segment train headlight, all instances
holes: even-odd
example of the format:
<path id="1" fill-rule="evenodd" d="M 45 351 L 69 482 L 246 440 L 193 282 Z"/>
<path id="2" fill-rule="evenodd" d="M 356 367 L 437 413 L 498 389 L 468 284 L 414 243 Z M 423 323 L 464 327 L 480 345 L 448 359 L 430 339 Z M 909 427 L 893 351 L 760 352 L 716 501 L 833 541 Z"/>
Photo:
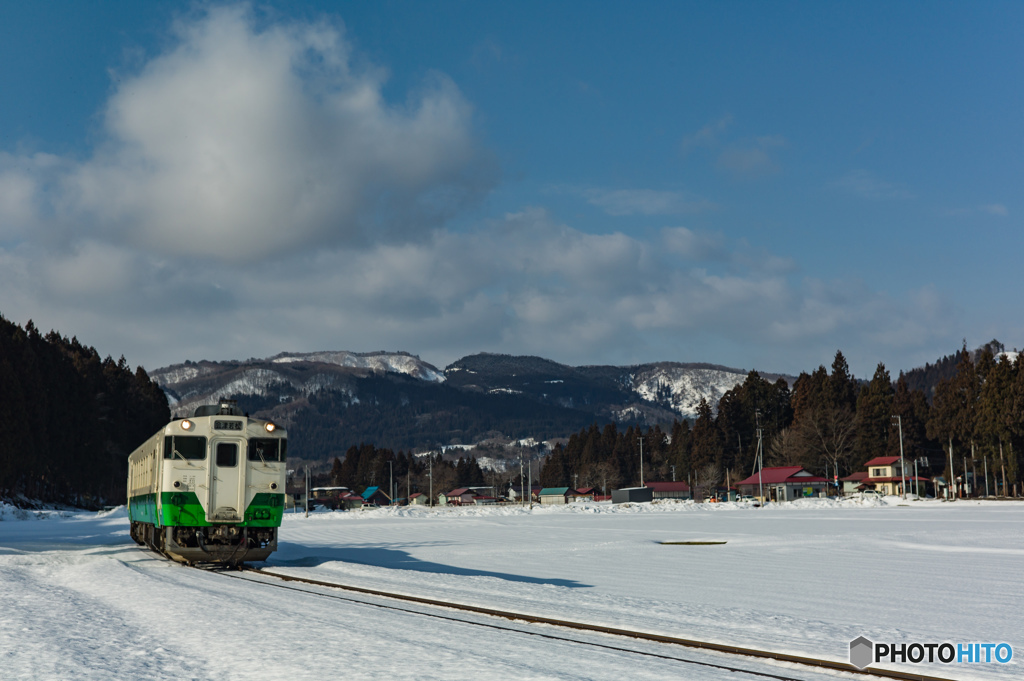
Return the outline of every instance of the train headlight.
<path id="1" fill-rule="evenodd" d="M 269 422 L 265 424 L 265 428 L 268 433 L 272 433 L 276 429 L 276 425 L 271 422 Z"/>
<path id="2" fill-rule="evenodd" d="M 194 424 L 189 420 L 186 419 L 181 422 L 181 426 L 185 431 L 190 430 L 192 429 Z"/>
<path id="3" fill-rule="evenodd" d="M 271 482 L 270 484 L 270 488 L 271 490 L 275 490 L 279 487 L 278 486 L 276 482 Z"/>

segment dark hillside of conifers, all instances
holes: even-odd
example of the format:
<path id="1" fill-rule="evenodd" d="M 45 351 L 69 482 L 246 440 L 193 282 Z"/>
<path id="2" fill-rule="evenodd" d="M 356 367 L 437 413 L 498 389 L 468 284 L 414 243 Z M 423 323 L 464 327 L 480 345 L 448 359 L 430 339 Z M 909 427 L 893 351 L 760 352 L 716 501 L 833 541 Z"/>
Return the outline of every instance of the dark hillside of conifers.
<path id="1" fill-rule="evenodd" d="M 11 502 L 22 498 L 94 508 L 126 502 L 127 456 L 142 442 L 166 424 L 170 417 L 165 395 L 140 366 L 133 373 L 122 356 L 121 360 L 102 359 L 95 349 L 52 332 L 42 336 L 30 320 L 24 328 L 0 317 L 0 497 Z"/>

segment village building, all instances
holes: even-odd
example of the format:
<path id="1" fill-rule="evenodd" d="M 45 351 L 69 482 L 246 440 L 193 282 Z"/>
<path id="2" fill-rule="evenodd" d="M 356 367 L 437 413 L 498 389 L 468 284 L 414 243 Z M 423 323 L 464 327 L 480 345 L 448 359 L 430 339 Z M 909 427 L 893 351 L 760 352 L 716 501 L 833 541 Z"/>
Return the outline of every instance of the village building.
<path id="1" fill-rule="evenodd" d="M 869 476 L 867 471 L 859 471 L 840 479 L 843 484 L 841 492 L 845 495 L 851 495 L 869 488 L 864 482 Z"/>
<path id="2" fill-rule="evenodd" d="M 364 505 L 383 506 L 390 505 L 391 500 L 386 493 L 377 486 L 373 486 L 367 488 L 362 495 Z"/>
<path id="3" fill-rule="evenodd" d="M 612 500 L 613 504 L 632 502 L 649 502 L 653 500 L 653 490 L 647 486 L 635 487 L 612 490 Z"/>
<path id="4" fill-rule="evenodd" d="M 474 504 L 476 497 L 481 496 L 474 489 L 464 487 L 452 490 L 449 492 L 440 494 L 437 502 L 441 505 L 452 505 L 454 506 Z"/>
<path id="5" fill-rule="evenodd" d="M 541 489 L 538 497 L 541 504 L 564 504 L 568 503 L 572 490 L 568 487 L 554 487 L 552 488 L 545 488 Z"/>
<path id="6" fill-rule="evenodd" d="M 519 504 L 524 501 L 525 494 L 523 491 L 525 487 L 518 485 L 510 485 L 507 495 L 508 500 Z M 534 486 L 528 489 L 531 498 L 526 500 L 538 501 L 538 496 L 542 488 L 539 486 Z"/>
<path id="7" fill-rule="evenodd" d="M 824 495 L 828 482 L 825 478 L 816 476 L 798 466 L 789 466 L 785 467 L 768 467 L 737 483 L 736 487 L 741 495 L 753 496 L 763 501 L 789 501 L 801 498 Z"/>
<path id="8" fill-rule="evenodd" d="M 861 481 L 864 488 L 873 489 L 885 495 L 897 495 L 902 494 L 904 481 L 909 492 L 915 492 L 915 479 L 919 488 L 924 484 L 932 481 L 926 478 L 913 476 L 913 468 L 909 467 L 904 473 L 900 457 L 896 456 L 878 457 L 869 461 L 865 464 L 867 476 Z"/>
<path id="9" fill-rule="evenodd" d="M 687 483 L 681 481 L 679 482 L 645 482 L 644 485 L 652 490 L 652 495 L 653 499 L 692 499 L 692 491 Z"/>
<path id="10" fill-rule="evenodd" d="M 570 495 L 573 501 L 592 502 L 594 501 L 598 490 L 593 487 L 586 487 L 573 490 Z"/>

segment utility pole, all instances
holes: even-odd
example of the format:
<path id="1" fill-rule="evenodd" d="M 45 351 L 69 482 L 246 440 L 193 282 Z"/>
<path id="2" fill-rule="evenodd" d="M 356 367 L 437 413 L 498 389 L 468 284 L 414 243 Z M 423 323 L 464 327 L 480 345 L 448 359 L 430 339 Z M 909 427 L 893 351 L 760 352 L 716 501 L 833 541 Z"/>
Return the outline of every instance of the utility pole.
<path id="1" fill-rule="evenodd" d="M 525 493 L 526 495 L 525 477 L 524 462 L 522 454 L 520 454 L 521 482 L 521 490 L 520 495 L 521 501 L 521 505 L 525 507 Z"/>
<path id="2" fill-rule="evenodd" d="M 429 493 L 430 495 L 429 504 L 431 508 L 434 506 L 434 499 L 432 491 L 432 470 L 433 456 L 432 452 L 429 456 L 429 470 L 428 474 L 429 480 Z"/>
<path id="3" fill-rule="evenodd" d="M 532 496 L 532 459 L 528 463 L 528 492 L 530 501 L 529 506 L 530 510 L 532 510 L 533 503 Z"/>
<path id="4" fill-rule="evenodd" d="M 642 435 L 638 438 L 640 443 L 640 486 L 643 487 L 644 485 L 643 470 L 643 437 Z"/>
<path id="5" fill-rule="evenodd" d="M 893 417 L 895 425 L 897 425 L 899 432 L 901 473 L 901 482 L 904 501 L 906 498 L 905 467 L 904 458 L 903 443 L 901 421 L 901 415 L 894 415 Z"/>
<path id="6" fill-rule="evenodd" d="M 389 501 L 389 505 L 392 505 L 394 502 L 395 491 L 394 487 L 393 470 L 393 461 L 389 460 Z"/>
<path id="7" fill-rule="evenodd" d="M 989 481 L 987 469 L 987 452 L 983 458 L 984 473 L 985 479 L 985 485 L 986 497 L 990 496 L 989 487 Z"/>
<path id="8" fill-rule="evenodd" d="M 672 472 L 672 481 L 675 482 L 675 465 L 671 465 L 670 467 Z"/>
<path id="9" fill-rule="evenodd" d="M 950 479 L 947 483 L 947 496 L 949 500 L 953 500 L 955 496 L 955 475 L 953 467 L 953 447 L 952 438 L 950 435 L 949 442 L 949 453 L 950 475 Z"/>
<path id="10" fill-rule="evenodd" d="M 969 495 L 970 491 L 967 485 L 967 474 L 966 461 L 966 457 L 964 454 L 963 459 L 963 473 L 964 481 L 962 487 L 961 486 L 962 491 L 961 498 L 965 495 Z"/>
<path id="11" fill-rule="evenodd" d="M 310 479 L 309 468 L 307 465 L 305 468 L 305 517 L 309 518 L 308 517 L 309 511 L 309 487 Z"/>
<path id="12" fill-rule="evenodd" d="M 760 503 L 762 508 L 766 505 L 763 493 L 763 483 L 762 479 L 763 461 L 763 433 L 759 422 L 760 414 L 760 410 L 755 410 L 755 417 L 756 421 L 758 442 L 757 447 L 758 473 Z"/>

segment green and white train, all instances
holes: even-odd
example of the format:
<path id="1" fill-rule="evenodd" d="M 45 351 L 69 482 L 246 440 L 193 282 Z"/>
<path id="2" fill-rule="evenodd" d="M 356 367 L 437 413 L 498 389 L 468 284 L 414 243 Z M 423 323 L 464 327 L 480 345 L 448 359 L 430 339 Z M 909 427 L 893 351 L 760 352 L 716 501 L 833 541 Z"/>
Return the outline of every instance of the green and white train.
<path id="1" fill-rule="evenodd" d="M 246 561 L 264 561 L 277 547 L 278 531 L 283 517 L 286 476 L 287 433 L 270 421 L 250 418 L 242 413 L 231 400 L 222 400 L 219 405 L 199 406 L 192 418 L 173 420 L 134 451 L 129 457 L 128 506 L 132 539 L 175 560 L 189 564 L 214 563 L 236 566 Z"/>

